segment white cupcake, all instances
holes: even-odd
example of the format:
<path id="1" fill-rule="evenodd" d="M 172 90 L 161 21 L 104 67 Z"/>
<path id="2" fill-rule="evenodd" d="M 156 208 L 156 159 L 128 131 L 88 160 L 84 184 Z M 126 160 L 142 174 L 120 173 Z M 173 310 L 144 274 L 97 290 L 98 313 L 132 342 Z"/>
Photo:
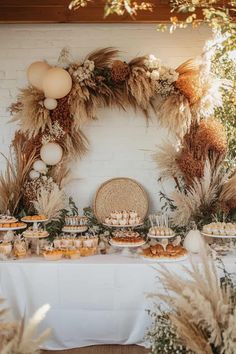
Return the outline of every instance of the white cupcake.
<path id="1" fill-rule="evenodd" d="M 117 212 L 116 211 L 112 211 L 110 215 L 112 219 L 116 219 Z"/>
<path id="2" fill-rule="evenodd" d="M 82 247 L 82 241 L 79 237 L 78 239 L 74 239 L 74 245 L 77 249 L 78 248 Z"/>
<path id="3" fill-rule="evenodd" d="M 135 225 L 136 223 L 136 219 L 134 218 L 130 218 L 129 221 L 129 225 Z"/>
<path id="4" fill-rule="evenodd" d="M 110 225 L 111 223 L 111 218 L 107 217 L 106 219 L 105 217 L 105 224 Z"/>
<path id="5" fill-rule="evenodd" d="M 129 212 L 126 210 L 124 210 L 122 214 L 123 215 L 123 219 L 128 219 L 129 217 Z"/>
<path id="6" fill-rule="evenodd" d="M 132 211 L 129 212 L 130 218 L 136 218 L 138 216 L 137 212 L 132 210 Z"/>
<path id="7" fill-rule="evenodd" d="M 125 219 L 120 219 L 119 221 L 119 225 L 123 226 L 127 225 L 127 220 Z"/>
<path id="8" fill-rule="evenodd" d="M 120 211 L 119 210 L 116 214 L 116 218 L 117 220 L 121 220 L 123 216 L 123 213 Z"/>

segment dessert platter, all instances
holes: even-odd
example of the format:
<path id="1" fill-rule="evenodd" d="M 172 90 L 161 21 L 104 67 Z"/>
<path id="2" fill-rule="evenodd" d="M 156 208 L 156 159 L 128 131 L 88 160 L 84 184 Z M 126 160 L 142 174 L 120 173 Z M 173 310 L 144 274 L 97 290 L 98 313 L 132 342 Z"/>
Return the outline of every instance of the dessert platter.
<path id="1" fill-rule="evenodd" d="M 151 226 L 150 228 L 147 236 L 150 238 L 157 239 L 166 239 L 175 237 L 175 233 L 174 232 L 169 226 L 169 221 L 168 216 L 160 213 L 161 214 L 151 215 L 150 214 L 149 219 Z"/>
<path id="2" fill-rule="evenodd" d="M 143 259 L 148 261 L 155 262 L 172 262 L 183 261 L 188 258 L 187 250 L 179 244 L 179 245 L 168 243 L 166 246 L 160 243 L 156 243 L 158 244 L 149 247 L 145 249 L 143 249 L 142 254 Z"/>
<path id="3" fill-rule="evenodd" d="M 118 230 L 113 233 L 113 237 L 109 240 L 110 245 L 116 248 L 121 248 L 122 250 L 122 254 L 126 256 L 131 256 L 133 255 L 131 251 L 131 249 L 136 249 L 142 246 L 146 243 L 145 239 L 137 232 L 129 230 Z"/>
<path id="4" fill-rule="evenodd" d="M 205 225 L 204 226 L 202 232 L 201 232 L 203 236 L 211 237 L 216 238 L 236 238 L 236 224 L 231 223 L 219 222 L 215 222 Z"/>
<path id="5" fill-rule="evenodd" d="M 212 242 L 210 242 L 212 251 L 216 253 L 218 257 L 219 256 L 224 256 L 230 253 L 236 253 L 236 224 L 232 223 L 220 222 L 213 222 L 211 223 L 203 226 L 201 233 L 204 237 L 212 238 Z"/>
<path id="6" fill-rule="evenodd" d="M 79 237 L 67 237 L 63 236 L 56 238 L 53 242 L 53 247 L 52 249 L 62 252 L 62 256 L 66 258 L 75 258 L 81 256 L 91 256 L 96 254 L 97 253 L 98 245 L 98 237 L 94 235 L 88 235 L 87 233 L 87 235 Z"/>
<path id="7" fill-rule="evenodd" d="M 8 215 L 1 214 L 0 217 L 0 240 L 8 242 L 10 242 L 13 240 L 14 236 L 14 231 L 21 230 L 25 229 L 27 226 L 25 223 L 21 222 L 18 221 L 15 217 Z"/>
<path id="8" fill-rule="evenodd" d="M 35 239 L 36 249 L 36 253 L 39 257 L 40 253 L 40 240 L 41 238 L 45 238 L 49 236 L 48 232 L 46 230 L 38 229 L 40 228 L 35 229 L 34 227 L 31 227 L 22 233 L 24 234 L 22 234 L 25 239 L 30 239 L 34 242 Z"/>
<path id="9" fill-rule="evenodd" d="M 75 234 L 77 233 L 81 233 L 86 232 L 88 228 L 87 223 L 88 221 L 86 217 L 77 215 L 78 216 L 69 216 L 65 218 L 65 224 L 62 230 L 62 232 Z"/>
<path id="10" fill-rule="evenodd" d="M 31 216 L 24 216 L 21 220 L 26 223 L 33 223 L 33 228 L 36 229 L 38 228 L 38 223 L 48 222 L 46 221 L 50 220 L 44 215 L 33 215 Z"/>
<path id="11" fill-rule="evenodd" d="M 143 225 L 143 222 L 141 218 L 135 210 L 122 210 L 118 211 L 112 211 L 109 216 L 106 217 L 103 223 L 103 225 L 110 227 L 123 228 L 128 228 L 137 227 Z"/>

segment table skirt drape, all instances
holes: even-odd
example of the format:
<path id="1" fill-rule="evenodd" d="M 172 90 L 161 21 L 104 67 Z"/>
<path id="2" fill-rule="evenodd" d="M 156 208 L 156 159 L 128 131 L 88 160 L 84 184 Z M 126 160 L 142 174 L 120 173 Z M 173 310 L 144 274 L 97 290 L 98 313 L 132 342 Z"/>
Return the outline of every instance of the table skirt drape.
<path id="1" fill-rule="evenodd" d="M 49 327 L 53 329 L 53 334 L 44 345 L 44 349 L 55 350 L 66 349 L 101 344 L 144 344 L 144 336 L 152 321 L 147 311 L 152 308 L 154 300 L 149 295 L 161 290 L 161 285 L 158 279 L 158 269 L 160 265 L 148 263 L 139 258 L 130 258 L 119 255 L 106 255 L 83 258 L 75 261 L 64 260 L 55 262 L 48 262 L 41 258 L 32 258 L 20 260 L 9 260 L 0 262 L 0 296 L 5 298 L 14 319 L 18 319 L 24 316 L 27 320 L 41 305 L 50 304 L 50 309 L 46 317 L 40 326 L 40 331 Z M 185 274 L 181 265 L 189 265 L 189 260 L 183 262 L 166 263 L 167 267 L 178 273 Z M 236 271 L 235 258 L 227 256 L 225 260 L 226 267 L 231 271 Z"/>

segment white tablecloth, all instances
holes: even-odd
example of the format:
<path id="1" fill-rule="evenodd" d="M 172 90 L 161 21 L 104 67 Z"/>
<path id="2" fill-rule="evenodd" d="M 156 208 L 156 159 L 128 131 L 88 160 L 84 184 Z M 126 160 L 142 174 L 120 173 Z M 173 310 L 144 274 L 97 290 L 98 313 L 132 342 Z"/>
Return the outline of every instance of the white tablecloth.
<path id="1" fill-rule="evenodd" d="M 56 262 L 48 262 L 39 258 L 32 258 L 21 260 L 0 261 L 0 295 L 7 299 L 7 304 L 11 309 L 14 318 L 19 318 L 24 315 L 28 318 L 41 306 L 46 303 L 50 304 L 51 308 L 41 326 L 41 330 L 49 327 L 53 328 L 53 336 L 45 343 L 44 348 L 53 350 L 79 347 L 98 344 L 143 344 L 145 332 L 151 323 L 147 310 L 151 308 L 153 301 L 146 295 L 156 292 L 159 286 L 157 264 L 150 264 L 139 258 L 130 258 L 119 255 L 106 255 L 82 258 L 75 261 L 64 260 Z M 182 262 L 165 264 L 174 271 L 183 273 L 182 265 L 189 265 L 189 260 Z M 224 260 L 228 271 L 236 271 L 235 258 L 227 256 Z"/>

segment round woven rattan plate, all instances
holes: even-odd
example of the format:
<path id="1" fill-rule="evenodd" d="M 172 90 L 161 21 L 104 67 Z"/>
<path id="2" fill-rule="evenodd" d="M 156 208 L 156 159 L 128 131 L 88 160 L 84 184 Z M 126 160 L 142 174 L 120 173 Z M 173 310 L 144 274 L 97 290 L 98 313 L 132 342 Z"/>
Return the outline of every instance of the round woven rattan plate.
<path id="1" fill-rule="evenodd" d="M 108 180 L 100 186 L 96 193 L 94 203 L 94 211 L 95 215 L 100 222 L 104 222 L 104 219 L 109 216 L 112 211 L 117 210 L 136 210 L 143 221 L 148 213 L 148 198 L 147 194 L 144 189 L 139 183 L 132 179 L 124 177 L 121 177 Z"/>

